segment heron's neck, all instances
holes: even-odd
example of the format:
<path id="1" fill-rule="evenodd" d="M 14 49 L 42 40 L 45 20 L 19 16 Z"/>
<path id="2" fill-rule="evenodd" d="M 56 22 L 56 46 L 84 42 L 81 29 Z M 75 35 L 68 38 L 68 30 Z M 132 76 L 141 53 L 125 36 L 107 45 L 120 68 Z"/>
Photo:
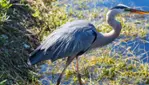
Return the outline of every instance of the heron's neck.
<path id="1" fill-rule="evenodd" d="M 105 45 L 106 44 L 110 43 L 118 37 L 121 31 L 121 27 L 122 29 L 120 22 L 119 23 L 116 19 L 115 21 L 115 18 L 117 14 L 118 13 L 116 13 L 113 11 L 109 11 L 109 13 L 107 15 L 107 23 L 113 28 L 112 31 L 111 31 L 108 33 L 103 34 L 104 40 Z"/>
<path id="2" fill-rule="evenodd" d="M 122 27 L 121 28 L 121 24 L 117 21 L 116 22 L 115 18 L 118 13 L 113 11 L 109 11 L 107 14 L 107 21 L 109 25 L 114 29 L 108 33 L 103 34 L 99 33 L 98 32 L 97 38 L 92 48 L 94 48 L 106 45 L 110 43 L 116 39 L 119 35 Z"/>

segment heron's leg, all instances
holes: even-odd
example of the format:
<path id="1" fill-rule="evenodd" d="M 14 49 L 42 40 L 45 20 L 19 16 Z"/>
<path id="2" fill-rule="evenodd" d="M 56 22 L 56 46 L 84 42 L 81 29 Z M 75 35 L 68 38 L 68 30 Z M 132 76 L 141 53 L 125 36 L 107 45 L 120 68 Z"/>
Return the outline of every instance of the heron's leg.
<path id="1" fill-rule="evenodd" d="M 83 85 L 81 79 L 81 74 L 79 72 L 79 68 L 78 61 L 78 57 L 76 57 L 76 66 L 77 74 L 80 85 Z"/>
<path id="2" fill-rule="evenodd" d="M 55 85 L 59 85 L 61 81 L 63 75 L 66 69 L 75 57 L 76 56 L 72 57 L 68 57 L 66 62 L 66 66 L 64 68 L 57 81 L 57 84 Z"/>

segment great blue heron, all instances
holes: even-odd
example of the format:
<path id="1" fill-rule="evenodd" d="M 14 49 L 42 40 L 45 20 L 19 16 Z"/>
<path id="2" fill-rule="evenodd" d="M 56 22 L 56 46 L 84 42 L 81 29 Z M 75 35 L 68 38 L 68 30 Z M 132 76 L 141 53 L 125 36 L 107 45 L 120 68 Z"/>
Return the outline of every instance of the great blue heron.
<path id="1" fill-rule="evenodd" d="M 58 85 L 59 85 L 63 74 L 65 70 L 75 57 L 76 59 L 76 66 L 78 78 L 80 85 L 82 85 L 81 78 L 81 77 L 78 70 L 79 70 L 78 61 L 78 56 L 82 55 L 84 53 L 89 50 L 100 47 L 106 45 L 110 43 L 118 37 L 122 28 L 121 23 L 116 20 L 115 19 L 116 15 L 121 14 L 119 13 L 127 12 L 141 14 L 149 14 L 149 12 L 133 9 L 127 6 L 123 5 L 117 5 L 109 10 L 107 14 L 106 20 L 107 22 L 113 29 L 111 32 L 103 34 L 98 32 L 97 31 L 94 25 L 87 21 L 83 20 L 79 20 L 71 22 L 69 22 L 64 25 L 50 34 L 46 40 L 30 55 L 28 63 L 32 65 L 37 63 L 41 61 L 47 60 L 51 60 L 52 62 L 58 59 L 67 57 L 66 65 L 63 70 L 58 79 L 57 84 Z"/>

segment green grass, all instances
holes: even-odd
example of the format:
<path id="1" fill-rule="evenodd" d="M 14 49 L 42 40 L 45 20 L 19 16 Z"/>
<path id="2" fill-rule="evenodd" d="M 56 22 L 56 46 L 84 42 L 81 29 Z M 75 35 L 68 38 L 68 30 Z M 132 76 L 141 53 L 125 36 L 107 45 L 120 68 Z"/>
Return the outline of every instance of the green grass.
<path id="1" fill-rule="evenodd" d="M 25 84 L 29 83 L 29 80 L 31 80 L 30 83 L 32 83 L 32 80 L 27 76 L 34 76 L 30 74 L 29 73 L 29 69 L 27 66 L 26 62 L 29 51 L 30 50 L 34 47 L 35 47 L 35 43 L 33 44 L 31 40 L 28 39 L 32 36 L 28 34 L 31 34 L 26 30 L 30 27 L 30 25 L 35 23 L 32 23 L 33 18 L 30 18 L 31 13 L 31 9 L 26 5 L 25 4 L 19 5 L 15 4 L 10 0 L 11 1 L 5 0 L 1 0 L 0 3 L 0 42 L 0 81 L 2 85 L 9 84 L 17 84 L 21 83 L 22 85 Z M 35 37 L 33 34 L 32 37 Z M 29 13 L 28 14 L 28 15 L 25 14 Z"/>
<path id="2" fill-rule="evenodd" d="M 147 63 L 145 64 L 141 62 L 141 61 L 134 58 L 129 57 L 128 59 L 127 57 L 123 58 L 122 56 L 108 56 L 110 55 L 106 54 L 110 52 L 110 49 L 104 48 L 100 51 L 97 51 L 104 53 L 99 56 L 95 55 L 96 56 L 81 56 L 79 59 L 79 70 L 81 74 L 82 78 L 82 82 L 86 85 L 94 85 L 92 84 L 98 85 L 99 83 L 105 85 L 126 85 L 130 84 L 134 85 L 143 84 L 149 84 L 149 72 L 148 70 L 149 66 Z M 71 64 L 66 71 L 64 76 L 63 77 L 62 83 L 69 82 L 68 85 L 70 85 L 74 84 L 74 85 L 78 84 L 77 74 L 76 69 L 76 60 Z M 58 60 L 55 64 L 51 63 L 49 65 L 52 70 L 50 70 L 40 75 L 47 75 L 51 76 L 52 75 L 54 79 L 55 80 L 56 80 L 54 77 L 56 77 L 55 74 L 61 73 L 65 63 L 64 60 Z M 52 83 L 50 83 L 54 85 L 56 82 Z M 48 80 L 51 81 L 53 80 Z"/>
<path id="3" fill-rule="evenodd" d="M 113 58 L 106 56 L 108 57 L 104 56 L 96 57 L 95 56 L 90 58 L 84 63 L 81 64 L 85 67 L 80 66 L 84 69 L 81 69 L 82 75 L 84 76 L 83 78 L 87 79 L 86 82 L 87 84 L 88 80 L 88 76 L 92 78 L 92 82 L 91 80 L 90 83 L 91 84 L 95 82 L 97 82 L 97 85 L 99 81 L 100 82 L 104 84 L 104 83 L 106 84 L 110 83 L 108 84 L 113 85 L 119 84 L 118 85 L 126 84 L 130 84 L 132 83 L 133 85 L 135 84 L 144 83 L 146 84 L 148 80 L 148 74 L 149 76 L 148 70 L 148 66 L 147 64 L 145 65 L 142 64 L 137 61 L 134 60 L 130 60 L 118 58 Z M 84 72 L 86 70 L 89 72 Z M 88 75 L 91 74 L 92 74 L 92 76 Z M 82 74 L 85 73 L 87 74 Z M 131 61 L 131 63 L 129 62 Z"/>

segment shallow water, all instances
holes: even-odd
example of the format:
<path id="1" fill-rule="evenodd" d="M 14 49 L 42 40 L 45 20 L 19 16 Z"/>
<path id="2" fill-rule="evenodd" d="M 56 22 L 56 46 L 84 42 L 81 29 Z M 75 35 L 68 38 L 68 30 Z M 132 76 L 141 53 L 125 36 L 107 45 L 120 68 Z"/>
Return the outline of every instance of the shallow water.
<path id="1" fill-rule="evenodd" d="M 136 38 L 125 42 L 121 42 L 119 45 L 115 45 L 111 46 L 113 47 L 111 51 L 111 55 L 114 55 L 118 53 L 122 55 L 124 57 L 133 57 L 144 63 L 149 63 L 149 36 L 148 34 L 145 38 L 145 39 Z"/>
<path id="2" fill-rule="evenodd" d="M 107 7 L 113 7 L 115 5 L 120 4 L 124 4 L 128 6 L 139 8 L 145 10 L 149 10 L 149 0 L 103 0 L 103 4 L 100 4 L 100 1 L 98 6 L 103 5 L 105 5 Z M 112 2 L 112 3 L 111 4 L 111 2 Z"/>
<path id="3" fill-rule="evenodd" d="M 95 8 L 102 7 L 106 7 L 110 8 L 118 4 L 124 4 L 128 6 L 133 7 L 140 9 L 147 10 L 149 11 L 149 0 L 89 0 L 83 4 L 87 4 L 85 5 L 89 6 L 89 8 L 92 8 L 97 7 Z M 76 3 L 75 2 L 80 0 L 57 0 L 61 3 L 64 4 L 69 4 L 75 6 Z"/>

